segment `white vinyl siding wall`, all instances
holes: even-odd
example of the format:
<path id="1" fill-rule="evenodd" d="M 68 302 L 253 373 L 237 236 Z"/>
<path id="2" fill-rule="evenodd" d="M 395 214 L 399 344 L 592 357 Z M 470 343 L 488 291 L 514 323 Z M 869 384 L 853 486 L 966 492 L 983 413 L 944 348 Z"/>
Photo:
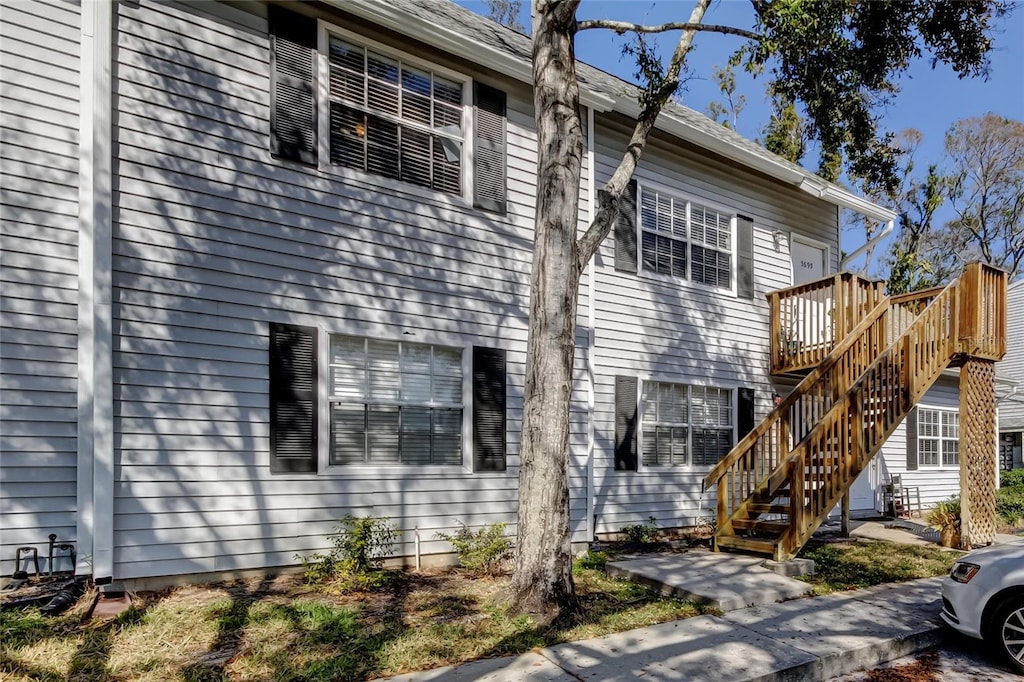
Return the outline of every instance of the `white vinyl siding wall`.
<path id="1" fill-rule="evenodd" d="M 30 3 L 3 0 L 0 5 L 0 81 L 3 85 L 0 107 L 0 263 L 0 396 L 0 575 L 10 575 L 16 546 L 35 545 L 45 558 L 48 534 L 55 533 L 61 539 L 75 539 L 76 525 L 77 398 L 78 198 L 79 60 L 80 10 L 78 3 L 58 0 Z M 71 564 L 61 563 L 55 569 L 69 569 Z"/>
<path id="2" fill-rule="evenodd" d="M 514 533 L 534 194 L 535 153 L 529 93 L 524 88 L 508 92 L 508 215 L 500 216 L 474 209 L 468 200 L 350 169 L 320 171 L 269 158 L 269 43 L 265 19 L 216 3 L 168 4 L 146 1 L 118 4 L 118 168 L 114 266 L 116 452 L 114 537 L 116 577 L 126 578 L 293 564 L 295 554 L 321 549 L 336 519 L 345 513 L 391 517 L 404 531 L 397 555 L 412 555 L 413 528 L 418 526 L 425 553 L 450 551 L 435 531 L 504 521 Z M 468 468 L 414 474 L 381 469 L 313 475 L 269 474 L 268 325 L 271 321 L 318 327 L 322 335 L 339 334 L 459 347 L 481 346 L 508 350 L 508 470 L 499 474 L 472 474 Z M 574 540 L 583 540 L 586 526 L 586 353 L 580 348 L 570 437 L 573 455 L 570 477 Z M 376 33 L 340 16 L 327 20 L 407 52 L 415 49 L 411 40 Z"/>
<path id="3" fill-rule="evenodd" d="M 1015 395 L 1002 402 L 999 409 L 999 427 L 1001 431 L 1024 431 L 1024 343 L 1019 342 L 1024 334 L 1024 280 L 1020 280 L 1010 286 L 1008 295 L 1007 310 L 1008 341 L 1006 354 L 996 367 L 999 376 L 1015 381 L 1020 382 L 1020 387 Z M 1007 389 L 1000 387 L 1002 391 Z"/>
<path id="4" fill-rule="evenodd" d="M 879 468 L 877 481 L 882 487 L 889 482 L 892 474 L 902 475 L 901 483 L 905 487 L 919 487 L 922 507 L 927 508 L 944 499 L 959 494 L 959 469 L 955 467 L 928 467 L 919 465 L 916 471 L 907 471 L 907 460 L 906 419 L 896 429 L 875 459 Z M 918 406 L 923 408 L 959 409 L 959 378 L 951 376 L 942 376 L 920 401 Z M 941 462 L 941 449 L 939 455 Z"/>
<path id="5" fill-rule="evenodd" d="M 625 524 L 644 522 L 652 514 L 660 527 L 684 526 L 715 516 L 714 494 L 701 495 L 701 480 L 711 467 L 657 467 L 637 472 L 613 470 L 615 376 L 633 376 L 646 380 L 715 386 L 728 389 L 751 387 L 755 390 L 756 423 L 770 411 L 772 387 L 767 370 L 769 312 L 765 292 L 790 285 L 789 234 L 794 231 L 832 246 L 831 272 L 837 268 L 838 236 L 836 208 L 754 172 L 747 171 L 686 144 L 655 138 L 645 153 L 636 175 L 640 183 L 669 189 L 691 201 L 753 218 L 754 300 L 743 299 L 729 292 L 650 273 L 627 274 L 614 270 L 615 239 L 613 234 L 601 245 L 595 281 L 596 333 L 596 512 L 598 533 L 618 532 Z M 599 116 L 597 126 L 597 183 L 609 178 L 624 148 L 628 129 L 624 118 Z"/>

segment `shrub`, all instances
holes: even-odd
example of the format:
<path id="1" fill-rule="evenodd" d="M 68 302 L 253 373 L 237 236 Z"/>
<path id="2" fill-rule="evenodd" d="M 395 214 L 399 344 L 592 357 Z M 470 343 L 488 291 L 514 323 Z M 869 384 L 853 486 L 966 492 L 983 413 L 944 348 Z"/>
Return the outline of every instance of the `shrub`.
<path id="1" fill-rule="evenodd" d="M 1024 487 L 1024 468 L 1001 471 L 1000 474 L 1000 488 Z"/>
<path id="2" fill-rule="evenodd" d="M 997 492 L 996 499 L 996 508 L 997 512 L 1004 522 L 1010 525 L 1016 525 L 1024 516 L 1024 485 L 1010 486 L 1000 488 Z"/>
<path id="3" fill-rule="evenodd" d="M 307 582 L 318 583 L 337 578 L 341 579 L 340 587 L 345 590 L 352 589 L 376 589 L 388 583 L 388 576 L 381 568 L 383 559 L 393 553 L 398 534 L 398 528 L 390 523 L 390 518 L 355 517 L 347 513 L 338 523 L 334 532 L 327 536 L 333 545 L 326 553 L 315 553 L 306 557 L 296 555 L 302 562 Z"/>
<path id="4" fill-rule="evenodd" d="M 943 546 L 951 547 L 959 545 L 961 529 L 961 509 L 959 497 L 955 496 L 935 505 L 928 514 L 927 519 L 928 523 L 939 528 Z"/>
<path id="5" fill-rule="evenodd" d="M 626 525 L 620 530 L 628 542 L 642 544 L 652 543 L 657 540 L 658 531 L 655 516 L 650 516 L 646 522 L 641 524 Z"/>
<path id="6" fill-rule="evenodd" d="M 578 570 L 582 570 L 586 569 L 604 571 L 608 558 L 607 554 L 600 551 L 589 550 L 574 560 L 574 568 Z"/>
<path id="7" fill-rule="evenodd" d="M 436 533 L 437 537 L 450 543 L 459 556 L 460 565 L 473 575 L 496 575 L 502 573 L 506 561 L 511 553 L 511 542 L 505 535 L 506 523 L 493 523 L 474 532 L 460 520 L 460 527 L 454 534 Z"/>

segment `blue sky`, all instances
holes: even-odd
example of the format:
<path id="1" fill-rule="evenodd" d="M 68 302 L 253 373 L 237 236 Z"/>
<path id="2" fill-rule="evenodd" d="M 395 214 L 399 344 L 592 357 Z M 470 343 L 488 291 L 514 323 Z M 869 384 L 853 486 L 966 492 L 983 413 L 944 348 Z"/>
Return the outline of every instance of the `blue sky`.
<path id="1" fill-rule="evenodd" d="M 918 168 L 941 159 L 945 131 L 958 118 L 978 116 L 990 111 L 1019 120 L 1024 120 L 1024 7 L 1004 18 L 994 35 L 994 49 L 991 55 L 991 74 L 988 81 L 973 79 L 960 80 L 943 64 L 933 70 L 927 57 L 913 64 L 900 80 L 902 90 L 881 113 L 884 127 L 894 132 L 911 127 L 923 132 L 924 139 L 917 155 Z M 717 86 L 710 76 L 713 64 L 724 65 L 740 39 L 716 34 L 704 33 L 698 35 L 688 61 L 691 75 L 680 98 L 685 104 L 704 113 L 709 102 L 721 99 Z M 604 18 L 653 23 L 687 19 L 693 2 L 680 0 L 582 0 L 578 15 L 579 19 Z M 592 30 L 581 33 L 577 39 L 577 56 L 582 60 L 625 79 L 633 80 L 634 66 L 630 57 L 622 57 L 621 48 L 626 40 L 609 31 Z M 763 82 L 739 74 L 738 91 L 746 96 L 746 109 L 738 116 L 738 132 L 756 140 L 770 112 L 763 96 Z M 715 0 L 704 21 L 743 27 L 752 26 L 749 0 Z M 864 241 L 863 232 L 851 229 L 843 233 L 843 249 L 850 252 Z M 485 2 L 471 0 L 456 0 L 474 11 L 486 14 Z M 670 51 L 678 34 L 660 37 L 665 49 Z M 529 0 L 524 0 L 523 23 L 529 25 Z M 812 169 L 817 161 L 813 153 L 805 161 Z"/>

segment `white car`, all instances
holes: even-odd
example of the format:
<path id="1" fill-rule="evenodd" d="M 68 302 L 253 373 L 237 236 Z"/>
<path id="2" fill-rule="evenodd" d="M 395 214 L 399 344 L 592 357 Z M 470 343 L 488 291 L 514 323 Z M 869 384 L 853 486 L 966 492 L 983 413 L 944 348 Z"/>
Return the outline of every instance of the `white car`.
<path id="1" fill-rule="evenodd" d="M 983 639 L 991 644 L 1013 670 L 1024 675 L 1024 542 L 1016 542 L 972 551 L 958 560 L 947 578 L 942 582 L 943 620 L 953 628 L 969 636 Z"/>

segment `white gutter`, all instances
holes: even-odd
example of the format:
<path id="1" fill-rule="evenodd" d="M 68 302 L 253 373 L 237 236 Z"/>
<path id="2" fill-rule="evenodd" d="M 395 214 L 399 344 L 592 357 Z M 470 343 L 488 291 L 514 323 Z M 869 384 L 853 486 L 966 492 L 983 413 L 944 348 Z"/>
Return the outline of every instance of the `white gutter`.
<path id="1" fill-rule="evenodd" d="M 845 271 L 849 264 L 851 262 L 893 232 L 894 228 L 894 221 L 889 220 L 883 230 L 853 252 L 843 258 L 840 264 L 840 270 Z"/>
<path id="2" fill-rule="evenodd" d="M 113 4 L 110 0 L 81 3 L 81 40 L 79 169 L 78 298 L 77 481 L 76 537 L 78 552 L 76 571 L 80 574 L 91 574 L 98 584 L 109 583 L 113 575 L 113 421 L 111 267 L 112 259 L 112 112 Z"/>

